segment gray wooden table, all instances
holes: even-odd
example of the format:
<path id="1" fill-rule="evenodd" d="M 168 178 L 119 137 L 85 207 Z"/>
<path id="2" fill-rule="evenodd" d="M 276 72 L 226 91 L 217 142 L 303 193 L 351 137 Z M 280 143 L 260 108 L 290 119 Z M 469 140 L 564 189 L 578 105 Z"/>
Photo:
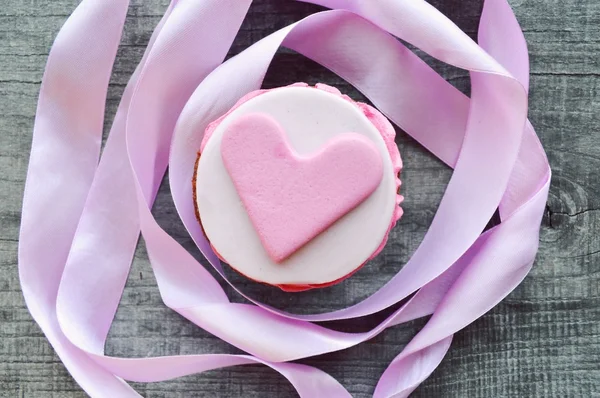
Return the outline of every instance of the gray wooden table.
<path id="1" fill-rule="evenodd" d="M 521 286 L 492 311 L 456 335 L 453 347 L 440 367 L 413 396 L 422 397 L 600 397 L 600 183 L 600 58 L 600 2 L 596 0 L 511 0 L 530 45 L 532 70 L 530 116 L 546 149 L 554 172 L 547 212 L 542 225 L 540 250 L 535 268 Z M 85 397 L 64 368 L 25 307 L 19 287 L 16 256 L 21 203 L 37 97 L 48 50 L 58 29 L 79 1 L 75 0 L 3 0 L 0 20 L 0 397 Z M 405 160 L 406 214 L 382 255 L 349 280 L 331 289 L 290 295 L 231 276 L 251 294 L 281 308 L 299 312 L 320 311 L 344 307 L 367 296 L 396 273 L 420 242 L 433 216 L 451 172 L 401 132 L 397 140 Z M 141 244 L 108 341 L 107 353 L 118 357 L 238 351 L 189 323 L 162 305 L 144 250 Z M 243 367 L 205 373 L 162 383 L 134 385 L 146 397 L 287 397 L 296 394 L 283 378 L 262 367 Z M 420 320 L 394 328 L 356 348 L 303 361 L 325 370 L 342 382 L 355 397 L 369 397 L 384 368 L 426 321 Z M 107 120 L 113 117 L 119 96 L 168 0 L 135 0 L 131 8 L 109 92 Z M 232 49 L 233 55 L 267 34 L 321 8 L 291 1 L 256 0 Z M 289 51 L 280 52 L 264 84 L 273 87 L 299 81 L 330 83 L 360 100 L 360 94 L 331 73 Z M 482 0 L 436 0 L 432 2 L 474 38 Z M 155 213 L 162 226 L 199 257 L 179 221 L 165 186 L 158 196 Z M 468 91 L 468 76 L 466 72 L 435 63 L 436 68 L 461 90 Z M 357 322 L 338 322 L 331 326 L 341 330 L 364 330 L 382 318 L 380 314 Z"/>

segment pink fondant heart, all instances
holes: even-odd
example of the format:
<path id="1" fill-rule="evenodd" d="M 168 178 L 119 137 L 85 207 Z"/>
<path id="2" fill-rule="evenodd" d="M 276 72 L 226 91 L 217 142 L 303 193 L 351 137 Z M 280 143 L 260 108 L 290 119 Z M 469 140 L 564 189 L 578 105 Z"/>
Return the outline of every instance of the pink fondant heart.
<path id="1" fill-rule="evenodd" d="M 275 262 L 281 262 L 371 195 L 382 179 L 383 167 L 379 151 L 369 139 L 356 133 L 345 133 L 336 136 L 317 152 L 308 157 L 298 155 L 289 144 L 285 133 L 277 122 L 268 115 L 256 113 L 242 116 L 230 124 L 224 133 L 221 145 L 221 152 L 224 164 L 267 253 Z"/>

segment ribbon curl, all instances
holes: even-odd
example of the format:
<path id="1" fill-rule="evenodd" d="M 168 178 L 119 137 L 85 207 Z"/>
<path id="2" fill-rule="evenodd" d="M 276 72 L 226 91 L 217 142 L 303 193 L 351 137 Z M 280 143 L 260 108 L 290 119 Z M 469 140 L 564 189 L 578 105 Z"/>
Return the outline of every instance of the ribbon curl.
<path id="1" fill-rule="evenodd" d="M 375 389 L 374 397 L 406 397 L 433 372 L 449 348 L 453 334 L 493 307 L 520 283 L 533 264 L 550 180 L 550 167 L 527 116 L 528 65 L 527 44 L 506 0 L 486 0 L 479 28 L 479 45 L 425 1 L 310 0 L 335 10 L 314 14 L 269 36 L 222 64 L 252 0 L 173 0 L 150 40 L 147 50 L 126 88 L 99 163 L 106 92 L 128 5 L 128 0 L 83 0 L 61 29 L 52 48 L 42 82 L 25 191 L 19 250 L 19 267 L 22 289 L 30 311 L 77 382 L 90 396 L 139 396 L 125 381 L 159 381 L 227 366 L 261 363 L 285 375 L 302 397 L 348 397 L 348 391 L 329 375 L 317 369 L 287 361 L 344 349 L 369 339 L 391 326 L 432 314 L 427 324 L 389 365 Z M 171 191 L 181 219 L 203 254 L 224 278 L 223 270 L 194 217 L 190 180 L 205 126 L 228 110 L 241 96 L 259 88 L 276 50 L 283 44 L 332 70 L 360 90 L 388 118 L 455 170 L 430 228 L 416 252 L 402 270 L 375 294 L 352 307 L 324 314 L 300 315 L 285 312 L 247 298 L 254 304 L 232 304 L 215 278 L 156 223 L 150 210 L 163 175 L 169 166 Z M 142 358 L 118 358 L 104 355 L 104 345 L 124 286 L 140 231 L 143 236 L 164 304 L 204 329 L 252 355 L 197 355 Z M 472 89 L 470 98 L 455 89 L 394 37 L 403 39 L 442 61 L 470 71 Z M 410 300 L 373 329 L 363 333 L 341 333 L 311 322 L 360 317 L 383 310 L 413 294 Z M 496 209 L 500 212 L 501 223 L 481 234 Z"/>

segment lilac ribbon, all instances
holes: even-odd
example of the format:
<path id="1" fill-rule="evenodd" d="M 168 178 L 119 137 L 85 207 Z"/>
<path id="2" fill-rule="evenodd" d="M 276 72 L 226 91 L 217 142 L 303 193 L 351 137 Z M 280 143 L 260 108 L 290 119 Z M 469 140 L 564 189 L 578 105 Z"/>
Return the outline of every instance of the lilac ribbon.
<path id="1" fill-rule="evenodd" d="M 424 0 L 311 0 L 334 10 L 314 14 L 269 36 L 222 64 L 252 0 L 173 0 L 153 35 L 144 56 L 126 88 L 103 153 L 99 160 L 106 92 L 129 0 L 83 0 L 59 33 L 52 47 L 41 88 L 24 199 L 19 255 L 21 286 L 30 311 L 77 382 L 92 396 L 139 396 L 125 381 L 158 381 L 227 366 L 261 363 L 285 375 L 302 397 L 348 397 L 348 392 L 329 375 L 317 369 L 288 361 L 348 348 L 369 339 L 391 326 L 431 314 L 427 324 L 389 365 L 375 389 L 374 397 L 407 397 L 441 363 L 454 334 L 494 306 L 520 283 L 532 266 L 538 245 L 539 227 L 548 193 L 550 169 L 544 152 L 527 117 L 528 63 L 526 44 L 513 12 L 505 0 L 486 0 L 479 28 L 479 45 Z M 173 198 L 182 221 L 204 255 L 225 279 L 222 268 L 195 219 L 190 184 L 196 154 L 206 125 L 227 111 L 242 96 L 258 88 L 277 49 L 283 44 L 332 70 L 360 90 L 384 114 L 455 171 L 428 232 L 409 262 L 381 290 L 354 306 L 325 314 L 299 315 L 285 312 L 247 298 L 255 305 L 231 303 L 216 279 L 155 222 L 150 209 L 167 166 Z M 104 344 L 124 286 L 141 230 L 164 304 L 206 330 L 251 355 L 195 355 L 140 358 L 118 358 L 104 355 Z M 393 36 L 403 39 L 440 60 L 471 72 L 472 89 L 470 99 L 454 88 Z M 412 295 L 404 305 L 367 333 L 342 333 L 311 322 L 353 318 L 378 312 Z M 481 234 L 496 209 L 500 211 L 501 223 Z"/>

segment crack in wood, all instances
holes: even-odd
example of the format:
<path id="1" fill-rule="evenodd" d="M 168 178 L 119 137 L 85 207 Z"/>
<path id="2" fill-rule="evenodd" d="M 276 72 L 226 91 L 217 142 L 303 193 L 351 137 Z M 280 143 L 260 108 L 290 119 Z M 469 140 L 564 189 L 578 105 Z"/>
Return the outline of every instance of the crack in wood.
<path id="1" fill-rule="evenodd" d="M 574 213 L 563 212 L 559 211 L 555 211 L 551 210 L 549 206 L 546 206 L 546 209 L 551 216 L 554 215 L 561 215 L 569 217 L 576 217 L 587 213 L 592 212 L 600 211 L 600 209 L 592 208 L 585 209 Z"/>

